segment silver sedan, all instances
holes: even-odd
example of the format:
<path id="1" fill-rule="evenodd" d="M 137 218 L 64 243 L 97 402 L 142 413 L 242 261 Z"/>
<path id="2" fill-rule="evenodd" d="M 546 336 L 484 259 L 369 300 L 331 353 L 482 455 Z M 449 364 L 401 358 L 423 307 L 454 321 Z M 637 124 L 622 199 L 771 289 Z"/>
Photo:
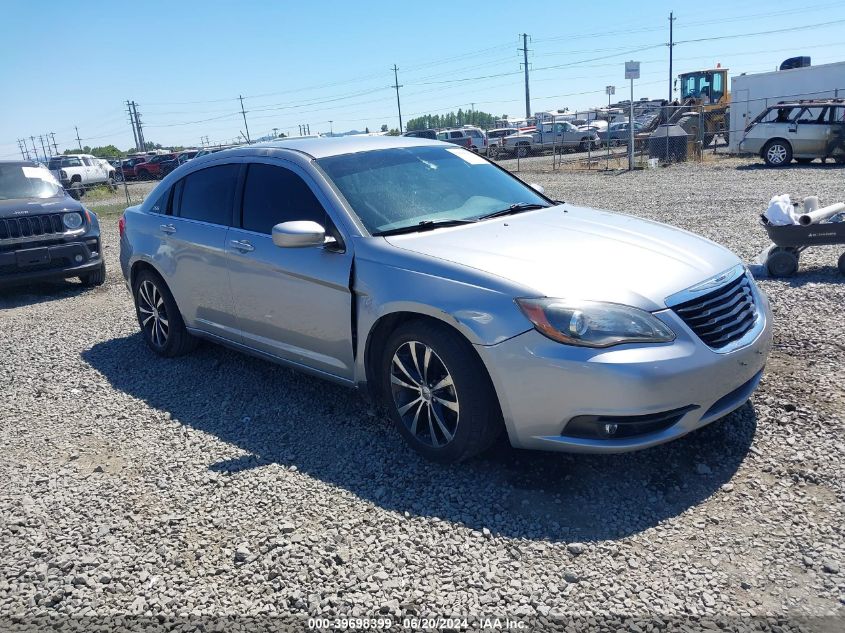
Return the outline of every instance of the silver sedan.
<path id="1" fill-rule="evenodd" d="M 640 449 L 678 438 L 731 412 L 747 400 L 759 382 L 771 344 L 771 314 L 766 299 L 736 255 L 707 240 L 669 226 L 553 200 L 477 154 L 449 144 L 409 137 L 306 138 L 232 149 L 192 160 L 165 177 L 142 205 L 128 208 L 120 220 L 122 267 L 146 344 L 163 357 L 186 353 L 203 338 L 367 392 L 384 405 L 401 435 L 427 458 L 448 462 L 463 460 L 485 450 L 502 430 L 515 447 L 586 452 L 619 452 Z"/>

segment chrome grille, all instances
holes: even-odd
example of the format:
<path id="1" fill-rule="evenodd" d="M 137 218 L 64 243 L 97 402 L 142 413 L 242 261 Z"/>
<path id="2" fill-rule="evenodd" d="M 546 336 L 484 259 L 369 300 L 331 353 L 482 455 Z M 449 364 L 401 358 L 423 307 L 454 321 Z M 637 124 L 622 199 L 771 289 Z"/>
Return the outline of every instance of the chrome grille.
<path id="1" fill-rule="evenodd" d="M 40 214 L 42 215 L 23 216 L 8 218 L 0 218 L 0 240 L 59 234 L 65 231 L 62 221 L 61 214 Z"/>
<path id="2" fill-rule="evenodd" d="M 719 349 L 739 339 L 752 329 L 758 317 L 758 312 L 750 282 L 747 275 L 743 274 L 734 280 L 704 295 L 671 307 L 679 316 L 705 344 L 714 349 Z"/>

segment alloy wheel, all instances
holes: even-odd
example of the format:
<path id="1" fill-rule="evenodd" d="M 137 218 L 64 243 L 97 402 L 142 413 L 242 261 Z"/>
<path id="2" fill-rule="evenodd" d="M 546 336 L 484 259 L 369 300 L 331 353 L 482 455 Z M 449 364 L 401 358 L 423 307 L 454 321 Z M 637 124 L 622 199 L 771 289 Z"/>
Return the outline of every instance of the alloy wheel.
<path id="1" fill-rule="evenodd" d="M 785 147 L 780 144 L 774 144 L 767 150 L 767 156 L 771 164 L 781 164 L 785 161 L 787 152 Z"/>
<path id="2" fill-rule="evenodd" d="M 141 326 L 151 342 L 158 348 L 162 348 L 167 344 L 169 333 L 169 322 L 165 303 L 162 294 L 153 282 L 149 280 L 144 280 L 139 287 L 137 300 Z"/>
<path id="3" fill-rule="evenodd" d="M 460 417 L 460 410 L 457 393 L 451 374 L 441 359 L 431 347 L 418 341 L 409 341 L 402 344 L 396 351 L 391 362 L 390 379 L 393 400 L 403 423 L 413 436 L 422 443 L 437 448 L 443 447 L 453 440 Z"/>

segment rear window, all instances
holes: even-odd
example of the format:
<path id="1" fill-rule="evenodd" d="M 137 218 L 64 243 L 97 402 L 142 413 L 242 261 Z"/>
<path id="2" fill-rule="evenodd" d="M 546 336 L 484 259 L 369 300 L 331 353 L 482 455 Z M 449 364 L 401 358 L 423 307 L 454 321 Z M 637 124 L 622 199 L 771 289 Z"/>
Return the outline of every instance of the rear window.
<path id="1" fill-rule="evenodd" d="M 221 225 L 229 225 L 231 221 L 234 198 L 240 168 L 239 164 L 230 164 L 211 167 L 192 173 L 183 179 L 178 211 L 179 217 Z"/>

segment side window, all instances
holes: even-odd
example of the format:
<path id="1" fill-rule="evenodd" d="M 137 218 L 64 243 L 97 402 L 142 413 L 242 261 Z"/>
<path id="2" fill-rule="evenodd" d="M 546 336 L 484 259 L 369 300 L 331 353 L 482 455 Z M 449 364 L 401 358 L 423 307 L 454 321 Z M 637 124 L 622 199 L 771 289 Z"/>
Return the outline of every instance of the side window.
<path id="1" fill-rule="evenodd" d="M 328 218 L 324 209 L 305 181 L 292 171 L 281 167 L 259 163 L 254 163 L 249 166 L 244 192 L 242 226 L 246 230 L 271 234 L 273 225 L 288 221 L 309 220 L 319 223 L 329 231 Z"/>
<path id="2" fill-rule="evenodd" d="M 464 136 L 462 132 L 458 131 L 452 131 L 454 132 L 450 132 L 450 134 L 451 138 L 455 139 L 456 138 L 461 138 Z"/>
<path id="3" fill-rule="evenodd" d="M 82 160 L 85 166 L 91 166 L 92 164 L 91 160 L 89 158 L 85 157 L 83 157 Z"/>
<path id="4" fill-rule="evenodd" d="M 240 164 L 230 164 L 206 168 L 186 176 L 182 182 L 178 213 L 179 217 L 222 225 L 229 225 L 231 221 L 234 196 L 240 168 Z"/>
<path id="5" fill-rule="evenodd" d="M 441 132 L 436 135 L 438 140 L 447 140 L 448 136 L 448 134 L 444 132 Z"/>
<path id="6" fill-rule="evenodd" d="M 169 214 L 169 205 L 171 189 L 167 189 L 166 191 L 161 194 L 155 202 L 150 208 L 150 212 L 161 214 Z"/>

